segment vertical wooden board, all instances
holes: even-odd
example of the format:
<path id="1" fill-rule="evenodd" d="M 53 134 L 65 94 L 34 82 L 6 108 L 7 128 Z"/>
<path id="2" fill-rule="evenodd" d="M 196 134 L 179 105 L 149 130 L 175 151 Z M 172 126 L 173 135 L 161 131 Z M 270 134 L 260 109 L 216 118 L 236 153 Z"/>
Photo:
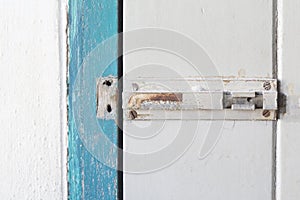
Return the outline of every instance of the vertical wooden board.
<path id="1" fill-rule="evenodd" d="M 300 4 L 300 0 L 293 0 L 291 1 L 279 1 L 279 79 L 281 82 L 281 92 L 286 95 L 287 102 L 286 112 L 282 115 L 278 125 L 277 164 L 277 200 L 296 200 L 300 199 L 300 143 L 300 84 L 299 80 L 300 68 L 299 58 L 300 46 L 300 15 L 299 10 Z"/>
<path id="2" fill-rule="evenodd" d="M 140 199 L 207 199 L 211 200 L 226 199 L 241 199 L 245 200 L 262 199 L 267 199 L 271 200 L 271 157 L 272 152 L 270 143 L 272 128 L 271 123 L 243 122 L 233 122 L 224 124 L 221 137 L 216 146 L 209 156 L 204 159 L 199 159 L 199 151 L 211 122 L 200 122 L 196 130 L 190 129 L 186 134 L 196 133 L 195 138 L 190 147 L 181 158 L 163 169 L 151 173 L 139 174 L 131 174 L 125 173 L 124 184 L 124 197 L 131 200 Z M 185 125 L 177 125 L 181 122 L 166 122 L 163 129 L 159 135 L 152 139 L 145 141 L 137 140 L 127 137 L 125 139 L 124 148 L 128 151 L 133 152 L 137 152 L 146 154 L 157 150 L 172 142 L 175 139 L 177 131 Z M 252 135 L 244 128 L 252 125 Z M 194 127 L 193 122 L 188 122 L 187 126 Z M 261 134 L 269 134 L 262 138 Z M 144 135 L 146 134 L 138 133 Z"/>
<path id="3" fill-rule="evenodd" d="M 272 36 L 273 32 L 272 23 L 273 18 L 272 9 L 272 0 L 257 0 L 253 1 L 241 0 L 228 0 L 220 2 L 219 0 L 163 0 L 165 1 L 155 0 L 150 1 L 144 0 L 127 0 L 124 4 L 124 31 L 128 31 L 143 28 L 155 27 L 172 30 L 192 39 L 204 49 L 213 62 L 221 76 L 235 76 L 260 77 L 272 77 Z M 190 52 L 190 54 L 196 54 L 199 52 Z"/>
<path id="4" fill-rule="evenodd" d="M 81 69 L 85 60 L 97 46 L 118 32 L 118 0 L 80 0 L 78 1 L 69 1 L 69 63 L 69 78 L 68 82 L 69 86 L 68 120 L 69 126 L 68 151 L 68 190 L 70 199 L 117 199 L 117 187 L 118 183 L 117 178 L 117 170 L 106 165 L 97 159 L 83 141 L 80 135 L 80 128 L 84 127 L 84 131 L 88 131 L 92 133 L 96 131 L 95 126 L 100 126 L 104 134 L 113 144 L 117 144 L 117 126 L 113 120 L 96 120 L 98 124 L 96 125 L 94 120 L 90 122 L 92 124 L 76 124 L 76 117 L 96 119 L 96 113 L 96 76 L 117 76 L 118 70 L 118 63 L 115 61 L 108 66 L 94 66 L 96 71 L 90 71 L 90 69 Z M 79 97 L 91 103 L 82 109 L 79 113 L 74 111 L 77 108 L 75 103 Z M 107 149 L 99 149 L 97 151 L 108 159 L 107 162 L 115 163 L 117 158 L 110 155 Z M 111 54 L 117 54 L 118 50 L 117 42 L 106 51 Z M 77 79 L 80 81 L 79 90 L 75 87 Z M 92 91 L 88 95 L 84 90 Z M 89 108 L 95 112 L 88 112 Z M 106 55 L 99 55 L 101 58 Z M 79 96 L 86 95 L 82 97 Z"/>
<path id="5" fill-rule="evenodd" d="M 124 154 L 124 167 L 127 171 L 124 175 L 124 199 L 131 199 L 246 199 L 272 199 L 273 159 L 273 122 L 242 122 L 238 121 L 218 122 L 222 124 L 220 130 L 209 121 L 189 122 L 167 120 L 167 121 L 134 122 L 128 121 L 124 122 L 124 150 L 130 153 L 143 154 L 145 159 L 131 161 L 131 155 Z M 166 29 L 167 40 L 173 40 L 174 44 L 186 48 L 186 41 L 192 41 L 201 47 L 203 51 L 189 51 L 188 55 L 194 58 L 198 56 L 202 58 L 204 51 L 211 62 L 203 60 L 203 66 L 193 66 L 190 62 L 167 49 L 163 51 L 147 48 L 132 52 L 124 57 L 124 84 L 126 88 L 126 78 L 131 79 L 144 76 L 169 78 L 174 77 L 209 76 L 258 77 L 272 77 L 272 38 L 273 26 L 272 0 L 263 1 L 259 0 L 250 1 L 230 0 L 226 1 L 208 0 L 190 0 L 184 1 L 176 0 L 154 1 L 138 0 L 126 0 L 124 6 L 124 31 L 138 31 L 148 27 Z M 141 174 L 135 174 L 130 168 L 135 165 L 140 167 L 150 153 L 157 152 L 171 145 L 179 134 L 180 130 L 184 130 L 185 136 L 193 138 L 186 150 L 176 161 L 169 163 L 153 172 L 146 171 Z M 210 127 L 217 135 L 220 131 L 215 148 L 203 159 L 198 157 Z M 124 53 L 132 49 L 130 43 L 139 42 L 138 37 L 136 41 L 129 40 L 125 34 L 124 43 Z M 178 40 L 178 34 L 189 39 L 181 41 Z M 216 67 L 214 72 L 210 74 L 209 67 Z M 145 34 L 145 40 L 150 36 Z M 201 75 L 202 69 L 206 72 Z"/>
<path id="6" fill-rule="evenodd" d="M 1 1 L 0 12 L 0 86 L 0 125 L 1 129 L 0 140 L 0 152 L 1 156 L 0 167 L 0 199 L 66 199 L 66 164 L 65 160 L 66 154 L 65 136 L 66 124 L 62 113 L 66 112 L 64 104 L 61 100 L 66 101 L 64 93 L 66 88 L 64 83 L 66 70 L 65 62 L 59 62 L 65 58 L 65 41 L 60 45 L 60 39 L 65 37 L 65 33 L 60 36 L 60 27 L 66 28 L 65 18 L 59 19 L 66 14 L 65 8 L 61 14 L 59 10 L 60 5 L 65 6 L 66 1 L 41 1 L 30 0 L 26 1 Z"/>

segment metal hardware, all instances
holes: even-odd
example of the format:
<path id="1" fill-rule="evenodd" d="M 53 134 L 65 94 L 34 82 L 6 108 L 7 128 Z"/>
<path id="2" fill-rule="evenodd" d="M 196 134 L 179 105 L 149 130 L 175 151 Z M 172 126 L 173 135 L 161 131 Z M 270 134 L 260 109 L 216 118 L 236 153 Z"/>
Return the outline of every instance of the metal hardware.
<path id="1" fill-rule="evenodd" d="M 243 78 L 239 79 L 231 78 L 203 78 L 171 79 L 141 78 L 137 80 L 126 80 L 128 87 L 124 88 L 123 99 L 124 118 L 127 120 L 166 120 L 170 119 L 187 120 L 275 120 L 277 107 L 277 80 L 273 79 L 260 79 L 256 78 L 250 79 Z"/>
<path id="2" fill-rule="evenodd" d="M 124 119 L 129 120 L 189 120 L 275 120 L 277 108 L 277 81 L 274 79 L 260 79 L 256 78 L 250 79 L 243 78 L 239 79 L 231 78 L 198 78 L 176 79 L 141 78 L 136 80 L 126 80 L 126 87 L 124 88 L 123 99 Z M 115 120 L 118 112 L 118 90 L 117 85 L 118 79 L 115 77 L 102 77 L 97 80 L 97 117 L 101 119 Z"/>
<path id="3" fill-rule="evenodd" d="M 137 112 L 135 110 L 131 110 L 130 112 L 129 110 L 129 118 L 133 120 L 137 117 Z"/>
<path id="4" fill-rule="evenodd" d="M 270 82 L 268 81 L 264 83 L 264 86 L 265 90 L 270 90 L 271 88 L 272 87 Z"/>
<path id="5" fill-rule="evenodd" d="M 104 78 L 99 78 L 97 81 L 97 117 L 101 119 L 106 119 L 111 120 L 109 119 L 115 120 L 118 112 L 118 104 L 117 106 L 118 98 L 118 86 L 117 88 L 118 83 L 118 79 L 115 77 L 102 77 Z"/>

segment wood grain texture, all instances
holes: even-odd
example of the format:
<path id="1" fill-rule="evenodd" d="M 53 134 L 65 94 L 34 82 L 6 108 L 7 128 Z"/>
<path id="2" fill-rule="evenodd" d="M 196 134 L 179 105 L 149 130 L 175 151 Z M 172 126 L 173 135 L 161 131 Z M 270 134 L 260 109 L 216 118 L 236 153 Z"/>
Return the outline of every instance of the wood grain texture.
<path id="1" fill-rule="evenodd" d="M 89 116 L 84 110 L 79 114 L 83 117 L 96 117 L 96 80 L 88 80 L 94 79 L 93 74 L 82 74 L 87 72 L 84 70 L 79 70 L 86 56 L 99 44 L 115 34 L 117 34 L 118 28 L 118 8 L 117 0 L 85 0 L 73 1 L 69 0 L 69 5 L 69 87 L 69 107 L 68 111 L 69 115 L 68 165 L 69 199 L 117 199 L 117 171 L 105 165 L 96 159 L 88 150 L 81 140 L 74 117 L 73 107 L 76 96 L 73 95 L 73 87 L 78 76 L 85 77 L 81 82 L 82 89 L 91 89 L 92 93 L 84 97 L 88 100 L 92 99 L 92 105 L 95 109 L 94 116 Z M 117 127 L 113 120 L 98 120 L 99 125 L 102 127 L 103 132 L 112 143 L 117 144 Z M 113 62 L 107 69 L 104 69 L 105 66 L 99 66 L 99 72 L 103 72 L 102 76 L 117 76 L 117 62 Z M 107 51 L 118 53 L 117 45 L 113 48 Z M 98 153 L 108 154 L 105 151 Z"/>

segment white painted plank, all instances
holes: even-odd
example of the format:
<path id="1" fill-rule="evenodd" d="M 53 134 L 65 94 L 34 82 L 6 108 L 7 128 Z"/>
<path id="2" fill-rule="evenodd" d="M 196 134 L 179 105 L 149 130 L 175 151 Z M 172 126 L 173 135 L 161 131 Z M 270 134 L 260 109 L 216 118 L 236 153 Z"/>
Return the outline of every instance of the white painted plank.
<path id="1" fill-rule="evenodd" d="M 173 151 L 178 151 L 182 145 L 191 144 L 190 149 L 178 160 L 170 166 L 152 173 L 140 174 L 124 173 L 124 195 L 125 199 L 238 199 L 257 199 L 272 200 L 272 122 L 226 122 L 218 128 L 218 123 L 211 126 L 209 121 L 191 122 L 171 121 L 124 122 L 124 149 L 131 154 L 125 153 L 124 168 L 130 171 L 144 167 L 151 171 L 148 164 L 148 156 L 155 152 L 164 156 L 163 149 L 172 146 L 177 137 L 182 140 Z M 142 76 L 167 78 L 174 77 L 207 76 L 272 77 L 272 0 L 254 0 L 250 1 L 232 0 L 223 1 L 211 0 L 189 0 L 185 1 L 175 0 L 154 0 L 150 1 L 142 0 L 126 0 L 124 14 L 124 30 L 127 31 L 151 27 L 168 29 L 183 34 L 202 47 L 202 51 L 191 48 L 185 56 L 202 60 L 196 66 L 192 66 L 188 59 L 168 50 L 177 50 L 182 53 L 188 46 L 183 38 L 169 31 L 160 42 L 173 49 L 140 49 L 125 56 L 124 68 L 125 76 L 129 79 L 135 79 Z M 214 150 L 204 159 L 199 159 L 199 154 L 209 128 L 213 129 L 212 133 L 216 135 L 221 132 L 221 137 Z M 125 36 L 125 52 L 132 50 L 132 43 L 138 43 L 142 40 L 152 39 L 154 44 L 161 35 L 154 35 L 161 33 L 147 34 L 134 39 Z M 132 160 L 132 153 L 136 153 L 140 155 L 141 160 Z M 170 152 L 167 160 L 179 152 Z M 215 65 L 217 72 L 209 69 Z M 197 136 L 197 140 L 193 140 L 193 136 Z M 126 79 L 123 85 L 127 87 Z"/>
<path id="2" fill-rule="evenodd" d="M 299 80 L 300 66 L 299 58 L 300 46 L 300 15 L 299 10 L 300 4 L 300 0 L 293 0 L 289 1 L 280 1 L 279 8 L 279 68 L 279 78 L 281 81 L 281 90 L 287 97 L 287 111 L 279 122 L 278 131 L 277 169 L 277 200 L 296 200 L 300 199 L 300 121 L 300 84 Z"/>
<path id="3" fill-rule="evenodd" d="M 60 7 L 58 1 L 36 1 L 32 0 L 26 1 L 9 0 L 11 1 L 1 1 L 0 12 L 0 82 L 0 97 L 1 101 L 0 108 L 0 125 L 1 129 L 0 140 L 0 152 L 1 156 L 0 169 L 0 193 L 1 199 L 61 199 L 66 196 L 66 167 L 64 146 L 66 138 L 62 142 L 61 132 L 66 126 L 61 114 L 66 112 L 61 105 L 61 98 L 65 100 L 63 95 L 66 88 L 61 91 L 61 87 L 65 82 L 65 54 L 58 55 L 64 51 L 59 45 L 59 34 L 65 38 L 65 33 L 60 27 L 60 14 L 62 10 L 62 22 L 65 27 L 65 6 Z M 65 1 L 61 3 L 65 5 Z"/>
<path id="4" fill-rule="evenodd" d="M 149 27 L 154 27 L 168 29 L 182 34 L 190 38 L 202 47 L 212 60 L 221 75 L 228 76 L 238 75 L 252 77 L 272 77 L 272 0 L 228 0 L 224 1 L 214 0 L 153 0 L 149 1 L 145 0 L 126 0 L 124 4 L 124 10 L 125 14 L 124 21 L 124 27 L 126 31 Z M 142 60 L 146 63 L 153 56 L 158 59 L 164 64 L 163 59 L 158 56 L 157 53 L 149 52 L 147 54 L 143 52 L 136 52 L 140 58 L 136 63 Z M 172 62 L 166 59 L 169 65 L 173 63 L 172 67 L 184 68 L 187 65 L 179 65 L 183 62 L 178 63 L 178 58 Z M 190 52 L 190 54 L 196 54 L 200 52 Z M 131 59 L 130 55 L 127 59 Z M 130 64 L 131 60 L 127 64 Z"/>
<path id="5" fill-rule="evenodd" d="M 143 199 L 147 200 L 156 199 L 206 199 L 213 200 L 224 199 L 228 200 L 235 199 L 251 200 L 256 199 L 271 199 L 271 178 L 270 173 L 271 169 L 270 164 L 272 161 L 272 150 L 269 144 L 272 139 L 270 132 L 272 132 L 271 122 L 264 123 L 248 122 L 226 122 L 222 129 L 222 135 L 215 149 L 208 157 L 203 160 L 199 159 L 199 152 L 205 136 L 210 126 L 210 122 L 198 122 L 198 128 L 193 133 L 191 129 L 184 134 L 195 134 L 195 140 L 191 142 L 191 146 L 179 160 L 163 169 L 161 169 L 153 173 L 141 174 L 126 174 L 124 187 L 125 195 L 125 199 Z M 132 131 L 133 124 L 127 124 L 127 130 L 131 137 L 126 137 L 125 146 L 127 151 L 134 152 L 144 153 L 146 157 L 149 152 L 157 151 L 165 146 L 170 145 L 177 135 L 179 128 L 188 129 L 187 126 L 191 127 L 195 126 L 193 122 L 187 122 L 183 124 L 179 122 L 167 121 L 161 122 L 164 126 L 164 130 L 160 132 L 158 122 L 154 122 L 150 125 L 146 123 L 139 123 L 138 127 L 146 127 L 138 133 L 135 127 L 135 132 Z M 146 140 L 133 138 L 133 136 L 146 138 L 152 135 L 157 135 Z M 244 129 L 251 127 L 252 133 Z M 151 125 L 152 132 L 149 130 Z"/>

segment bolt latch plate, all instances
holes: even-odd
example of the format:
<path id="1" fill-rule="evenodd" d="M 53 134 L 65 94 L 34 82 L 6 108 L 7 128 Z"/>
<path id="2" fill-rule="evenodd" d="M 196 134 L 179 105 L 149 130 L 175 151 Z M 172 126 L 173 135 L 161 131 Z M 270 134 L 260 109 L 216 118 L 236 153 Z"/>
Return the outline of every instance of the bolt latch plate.
<path id="1" fill-rule="evenodd" d="M 136 80 L 126 80 L 126 86 L 123 93 L 123 101 L 124 119 L 129 120 L 220 120 L 276 120 L 277 102 L 277 80 L 273 79 L 243 78 L 198 78 L 176 79 L 141 78 Z"/>
<path id="2" fill-rule="evenodd" d="M 117 118 L 118 108 L 118 79 L 115 77 L 110 77 L 102 77 L 98 79 L 97 80 L 97 118 L 109 120 L 114 120 Z"/>

